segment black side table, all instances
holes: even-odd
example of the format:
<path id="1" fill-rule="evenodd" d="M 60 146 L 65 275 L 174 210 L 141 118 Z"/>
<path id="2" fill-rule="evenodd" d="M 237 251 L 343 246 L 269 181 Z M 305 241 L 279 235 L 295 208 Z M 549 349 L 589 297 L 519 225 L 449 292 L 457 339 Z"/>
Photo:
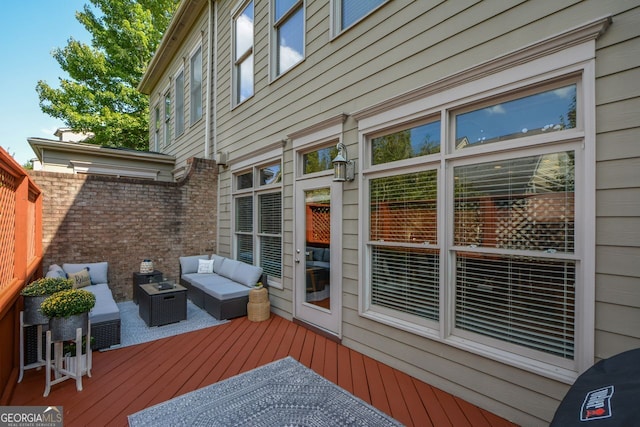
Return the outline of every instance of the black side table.
<path id="1" fill-rule="evenodd" d="M 157 283 L 162 281 L 163 276 L 162 272 L 157 269 L 150 273 L 133 272 L 133 303 L 138 304 L 140 288 L 139 285 L 143 284 L 152 283 Z"/>

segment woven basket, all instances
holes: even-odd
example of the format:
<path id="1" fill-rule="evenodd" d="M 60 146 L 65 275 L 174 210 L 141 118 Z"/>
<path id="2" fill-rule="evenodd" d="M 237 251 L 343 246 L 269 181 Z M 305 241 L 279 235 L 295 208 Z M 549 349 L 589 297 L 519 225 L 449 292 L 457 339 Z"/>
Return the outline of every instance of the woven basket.
<path id="1" fill-rule="evenodd" d="M 249 321 L 256 322 L 264 321 L 269 319 L 270 315 L 270 302 L 269 301 L 261 303 L 255 303 L 249 302 L 247 305 L 247 316 Z"/>
<path id="2" fill-rule="evenodd" d="M 249 295 L 249 301 L 247 305 L 247 316 L 250 321 L 256 322 L 268 320 L 270 316 L 270 304 L 267 289 L 263 287 L 250 290 Z"/>
<path id="3" fill-rule="evenodd" d="M 256 303 L 262 303 L 267 302 L 269 301 L 268 296 L 268 292 L 266 288 L 262 287 L 263 288 L 255 288 L 249 291 L 249 302 Z"/>

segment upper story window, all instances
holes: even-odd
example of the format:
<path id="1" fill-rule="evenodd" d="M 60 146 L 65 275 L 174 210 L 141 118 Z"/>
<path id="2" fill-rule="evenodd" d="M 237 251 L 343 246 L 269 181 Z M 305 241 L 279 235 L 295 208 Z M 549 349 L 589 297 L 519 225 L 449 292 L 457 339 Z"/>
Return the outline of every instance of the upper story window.
<path id="1" fill-rule="evenodd" d="M 171 97 L 170 92 L 168 89 L 165 93 L 164 98 L 164 145 L 169 147 L 171 140 L 171 128 L 170 124 L 171 112 Z"/>
<path id="2" fill-rule="evenodd" d="M 338 34 L 351 26 L 363 18 L 371 12 L 389 0 L 333 0 L 334 34 Z"/>
<path id="3" fill-rule="evenodd" d="M 202 69 L 202 50 L 199 46 L 191 57 L 190 64 L 190 124 L 194 124 L 196 122 L 202 117 L 203 113 L 202 78 L 203 74 Z"/>
<path id="4" fill-rule="evenodd" d="M 154 124 L 155 122 L 154 130 L 153 147 L 153 151 L 159 151 L 160 137 L 161 119 L 160 110 L 160 106 L 156 105 L 154 109 Z"/>
<path id="5" fill-rule="evenodd" d="M 304 59 L 304 43 L 305 27 L 304 0 L 275 0 L 272 2 L 274 10 L 272 14 L 273 18 L 272 45 L 274 48 L 273 54 L 275 58 L 273 62 L 274 68 L 274 75 L 279 76 Z"/>
<path id="6" fill-rule="evenodd" d="M 175 132 L 176 138 L 184 133 L 185 116 L 184 93 L 185 95 L 184 86 L 185 86 L 184 79 L 184 72 L 182 69 L 176 76 L 174 83 L 175 87 L 175 95 L 176 99 L 175 112 L 176 115 L 175 120 Z"/>
<path id="7" fill-rule="evenodd" d="M 253 95 L 254 91 L 254 57 L 253 53 L 254 37 L 254 2 L 250 0 L 233 19 L 233 104 L 237 105 Z"/>

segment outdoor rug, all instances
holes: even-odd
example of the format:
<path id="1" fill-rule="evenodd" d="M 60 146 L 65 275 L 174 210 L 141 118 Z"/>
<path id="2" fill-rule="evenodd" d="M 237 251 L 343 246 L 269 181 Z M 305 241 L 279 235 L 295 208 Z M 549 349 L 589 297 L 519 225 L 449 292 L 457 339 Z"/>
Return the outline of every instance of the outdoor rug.
<path id="1" fill-rule="evenodd" d="M 133 427 L 140 426 L 254 426 L 258 427 L 281 426 L 400 426 L 400 423 L 312 371 L 290 356 L 231 378 L 183 395 L 128 416 L 129 425 Z"/>
<path id="2" fill-rule="evenodd" d="M 228 321 L 219 321 L 198 307 L 189 300 L 187 300 L 187 319 L 179 322 L 160 326 L 149 327 L 139 315 L 138 306 L 131 301 L 121 302 L 117 304 L 120 310 L 121 322 L 121 345 L 112 347 L 111 349 L 124 347 L 155 340 L 188 332 L 222 324 Z"/>

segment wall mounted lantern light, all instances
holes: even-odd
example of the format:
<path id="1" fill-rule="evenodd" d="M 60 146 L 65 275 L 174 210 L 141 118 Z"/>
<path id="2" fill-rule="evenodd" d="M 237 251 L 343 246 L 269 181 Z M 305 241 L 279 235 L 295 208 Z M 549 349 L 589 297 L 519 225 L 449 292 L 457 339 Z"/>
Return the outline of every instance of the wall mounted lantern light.
<path id="1" fill-rule="evenodd" d="M 355 173 L 355 161 L 349 160 L 347 152 L 346 147 L 343 143 L 338 143 L 336 147 L 338 151 L 337 155 L 332 161 L 334 168 L 334 176 L 333 181 L 336 182 L 353 181 Z"/>

